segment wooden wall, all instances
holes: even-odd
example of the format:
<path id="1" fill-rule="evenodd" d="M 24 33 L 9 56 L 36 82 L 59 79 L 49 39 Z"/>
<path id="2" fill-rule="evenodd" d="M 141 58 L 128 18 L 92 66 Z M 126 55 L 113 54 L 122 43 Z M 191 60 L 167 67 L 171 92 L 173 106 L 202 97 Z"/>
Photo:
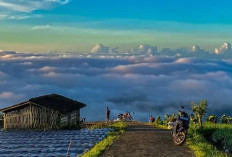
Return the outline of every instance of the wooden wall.
<path id="1" fill-rule="evenodd" d="M 80 110 L 73 112 L 72 113 L 62 117 L 57 111 L 46 109 L 48 108 L 38 106 L 33 104 L 29 104 L 23 108 L 11 111 L 4 114 L 4 129 L 40 129 L 44 130 L 53 129 L 58 129 L 66 125 L 76 124 L 77 121 L 79 121 L 80 114 Z"/>
<path id="2" fill-rule="evenodd" d="M 73 111 L 72 113 L 65 116 L 62 116 L 61 119 L 61 127 L 73 125 L 78 124 L 80 120 L 80 110 L 75 110 L 77 111 Z"/>
<path id="3" fill-rule="evenodd" d="M 0 121 L 0 129 L 3 128 L 4 122 L 1 118 Z"/>

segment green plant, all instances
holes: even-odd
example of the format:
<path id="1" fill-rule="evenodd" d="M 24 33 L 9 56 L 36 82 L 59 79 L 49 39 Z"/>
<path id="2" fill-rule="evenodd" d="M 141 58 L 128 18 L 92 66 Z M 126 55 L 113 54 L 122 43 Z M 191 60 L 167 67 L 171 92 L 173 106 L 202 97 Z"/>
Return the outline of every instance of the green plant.
<path id="1" fill-rule="evenodd" d="M 108 126 L 108 124 L 103 122 L 99 122 L 101 123 L 97 123 L 95 124 L 90 126 L 89 128 L 92 129 L 97 129 L 104 128 Z"/>
<path id="2" fill-rule="evenodd" d="M 232 117 L 228 116 L 227 118 L 225 114 L 223 115 L 222 115 L 221 119 L 221 123 L 227 123 L 231 124 L 232 122 Z"/>
<path id="3" fill-rule="evenodd" d="M 175 114 L 167 114 L 163 117 L 165 117 L 163 121 L 163 124 L 166 125 L 169 123 L 167 122 L 175 122 L 177 117 L 177 115 Z"/>
<path id="4" fill-rule="evenodd" d="M 155 123 L 158 124 L 162 125 L 163 123 L 163 122 L 160 116 L 159 116 L 155 119 Z"/>
<path id="5" fill-rule="evenodd" d="M 200 127 L 200 125 L 198 125 L 191 123 L 188 133 L 188 140 L 187 140 L 191 148 L 195 151 L 196 155 L 196 156 L 205 157 L 209 156 L 222 157 L 226 156 L 227 155 L 223 152 L 223 148 L 226 147 L 231 149 L 232 147 L 232 125 L 230 124 L 223 124 L 207 122 L 208 123 L 204 123 L 204 127 Z"/>
<path id="6" fill-rule="evenodd" d="M 207 108 L 208 105 L 207 100 L 203 99 L 202 101 L 197 101 L 196 103 L 192 102 L 192 111 L 196 114 L 194 115 L 198 118 L 198 122 L 201 127 L 202 125 L 202 118 L 205 116 Z"/>
<path id="7" fill-rule="evenodd" d="M 110 132 L 106 138 L 98 143 L 89 151 L 83 154 L 82 157 L 97 157 L 101 155 L 105 150 L 108 147 L 113 144 L 113 143 L 124 131 L 127 126 L 125 122 L 115 122 L 117 123 L 109 124 L 108 127 L 116 129 L 115 130 L 114 132 Z"/>
<path id="8" fill-rule="evenodd" d="M 107 127 L 114 128 L 116 130 L 120 130 L 118 131 L 123 130 L 127 127 L 127 124 L 124 122 L 116 122 L 112 124 L 107 125 L 109 126 Z"/>
<path id="9" fill-rule="evenodd" d="M 227 123 L 227 118 L 225 114 L 223 115 L 222 115 L 221 119 L 221 123 Z"/>
<path id="10" fill-rule="evenodd" d="M 95 145 L 91 150 L 83 154 L 82 157 L 97 157 L 101 155 L 105 150 L 108 147 L 113 144 L 114 140 L 115 140 L 119 137 L 120 133 L 118 132 L 113 132 L 109 133 L 107 137 L 103 140 Z"/>
<path id="11" fill-rule="evenodd" d="M 217 123 L 217 116 L 213 115 L 211 115 L 207 117 L 207 122 Z"/>
<path id="12" fill-rule="evenodd" d="M 232 117 L 228 116 L 227 119 L 228 123 L 231 124 L 232 124 Z"/>

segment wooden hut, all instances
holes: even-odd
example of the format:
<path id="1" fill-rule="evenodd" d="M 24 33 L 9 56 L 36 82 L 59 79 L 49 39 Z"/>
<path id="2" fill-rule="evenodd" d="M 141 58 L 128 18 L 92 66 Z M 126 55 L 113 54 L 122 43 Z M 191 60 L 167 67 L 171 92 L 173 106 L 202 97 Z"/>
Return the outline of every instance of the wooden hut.
<path id="1" fill-rule="evenodd" d="M 3 116 L 0 112 L 0 129 L 3 128 Z"/>
<path id="2" fill-rule="evenodd" d="M 60 95 L 55 94 L 51 94 L 30 99 L 28 101 L 17 104 L 0 110 L 0 111 L 4 113 L 4 129 L 58 129 L 64 127 L 78 124 L 80 119 L 80 109 L 86 106 L 86 104 L 79 102 L 73 100 Z"/>

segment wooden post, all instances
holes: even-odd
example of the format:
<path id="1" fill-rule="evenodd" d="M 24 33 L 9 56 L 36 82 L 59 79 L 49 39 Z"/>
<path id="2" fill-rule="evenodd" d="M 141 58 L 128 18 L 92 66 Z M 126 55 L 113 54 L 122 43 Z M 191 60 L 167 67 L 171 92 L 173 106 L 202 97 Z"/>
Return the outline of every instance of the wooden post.
<path id="1" fill-rule="evenodd" d="M 4 129 L 7 129 L 7 117 L 5 112 L 4 115 Z"/>

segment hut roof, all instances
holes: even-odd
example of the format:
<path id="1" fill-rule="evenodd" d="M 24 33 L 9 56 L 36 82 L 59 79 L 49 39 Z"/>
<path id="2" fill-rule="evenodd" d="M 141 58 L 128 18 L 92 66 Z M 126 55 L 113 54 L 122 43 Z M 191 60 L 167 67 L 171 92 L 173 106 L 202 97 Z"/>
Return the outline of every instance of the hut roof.
<path id="1" fill-rule="evenodd" d="M 46 108 L 55 110 L 61 113 L 62 114 L 66 114 L 78 109 L 82 108 L 86 106 L 86 104 L 76 101 L 60 95 L 56 94 L 50 94 L 52 95 L 48 95 L 32 98 L 25 102 L 11 106 L 8 107 L 0 110 L 0 111 L 5 112 L 19 108 L 25 105 L 27 105 L 32 103 Z"/>

